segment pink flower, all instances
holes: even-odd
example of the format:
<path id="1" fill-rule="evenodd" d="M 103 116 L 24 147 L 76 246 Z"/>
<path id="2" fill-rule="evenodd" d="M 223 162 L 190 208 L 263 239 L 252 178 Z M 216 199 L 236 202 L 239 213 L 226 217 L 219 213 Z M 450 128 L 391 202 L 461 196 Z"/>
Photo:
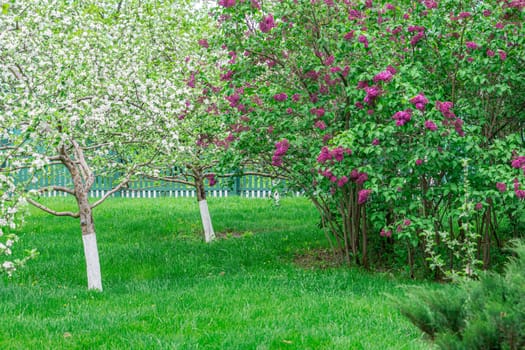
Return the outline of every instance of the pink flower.
<path id="1" fill-rule="evenodd" d="M 233 95 L 226 96 L 225 99 L 230 102 L 230 107 L 234 107 L 238 106 L 240 100 L 240 96 L 238 93 L 234 93 Z"/>
<path id="2" fill-rule="evenodd" d="M 276 143 L 275 146 L 276 149 L 274 153 L 275 156 L 281 156 L 285 155 L 290 145 L 288 140 L 287 139 L 283 139 L 282 141 Z"/>
<path id="3" fill-rule="evenodd" d="M 525 168 L 525 156 L 518 156 L 518 157 L 514 159 L 511 163 L 511 167 L 518 169 L 521 168 Z"/>
<path id="4" fill-rule="evenodd" d="M 221 81 L 227 81 L 231 80 L 231 79 L 233 75 L 233 70 L 232 72 L 231 70 L 226 73 L 220 76 Z"/>
<path id="5" fill-rule="evenodd" d="M 437 125 L 432 121 L 430 120 L 426 120 L 424 124 L 425 128 L 431 131 L 436 131 L 437 129 Z"/>
<path id="6" fill-rule="evenodd" d="M 499 29 L 503 29 L 504 27 L 503 23 L 499 22 L 495 25 L 495 28 Z"/>
<path id="7" fill-rule="evenodd" d="M 267 33 L 273 28 L 276 26 L 273 15 L 271 14 L 267 15 L 269 16 L 264 17 L 262 21 L 259 24 L 259 28 L 263 33 Z"/>
<path id="8" fill-rule="evenodd" d="M 412 110 L 408 109 L 407 110 L 396 112 L 392 118 L 392 119 L 396 120 L 396 126 L 402 126 L 406 124 L 407 122 L 411 120 Z"/>
<path id="9" fill-rule="evenodd" d="M 496 184 L 496 188 L 501 192 L 503 193 L 504 192 L 507 190 L 507 186 L 506 184 L 501 182 L 497 182 Z"/>
<path id="10" fill-rule="evenodd" d="M 388 10 L 395 10 L 395 6 L 389 3 L 387 3 L 386 5 L 385 3 L 385 8 Z"/>
<path id="11" fill-rule="evenodd" d="M 314 125 L 316 125 L 314 126 L 321 130 L 325 130 L 327 126 L 326 125 L 324 121 L 316 121 Z"/>
<path id="12" fill-rule="evenodd" d="M 364 190 L 360 190 L 358 194 L 358 204 L 361 205 L 365 204 L 367 201 L 369 196 L 372 191 L 368 189 L 362 189 Z"/>
<path id="13" fill-rule="evenodd" d="M 329 66 L 333 64 L 335 60 L 334 56 L 332 55 L 331 55 L 327 57 L 324 62 L 324 65 Z"/>
<path id="14" fill-rule="evenodd" d="M 403 225 L 405 226 L 409 226 L 411 225 L 411 221 L 410 219 L 406 219 L 403 221 Z"/>
<path id="15" fill-rule="evenodd" d="M 281 157 L 273 156 L 272 159 L 272 163 L 271 163 L 273 166 L 280 167 L 282 166 L 283 162 Z"/>
<path id="16" fill-rule="evenodd" d="M 463 128 L 462 130 L 463 123 L 464 123 L 462 119 L 458 118 L 456 119 L 455 119 L 453 124 L 456 132 L 462 137 L 465 135 Z"/>
<path id="17" fill-rule="evenodd" d="M 298 102 L 299 101 L 301 96 L 297 93 L 296 93 L 292 96 L 292 99 L 294 102 Z"/>
<path id="18" fill-rule="evenodd" d="M 357 88 L 358 89 L 363 89 L 367 87 L 368 87 L 368 82 L 366 81 L 358 81 Z"/>
<path id="19" fill-rule="evenodd" d="M 453 103 L 448 101 L 444 102 L 436 101 L 436 108 L 441 112 L 444 117 L 451 119 L 456 117 L 455 114 L 449 109 L 453 108 Z"/>
<path id="20" fill-rule="evenodd" d="M 479 48 L 479 45 L 476 43 L 472 41 L 468 41 L 467 43 L 466 41 L 466 47 L 470 49 L 475 49 Z"/>
<path id="21" fill-rule="evenodd" d="M 372 104 L 376 98 L 380 95 L 381 91 L 377 86 L 374 86 L 370 87 L 365 87 L 364 89 L 367 94 L 364 99 L 364 102 L 368 104 Z"/>
<path id="22" fill-rule="evenodd" d="M 356 20 L 362 18 L 362 14 L 358 10 L 352 9 L 350 9 L 348 13 L 349 13 L 348 19 L 351 20 Z"/>
<path id="23" fill-rule="evenodd" d="M 488 57 L 493 57 L 495 54 L 495 52 L 489 49 L 487 49 L 486 53 Z"/>
<path id="24" fill-rule="evenodd" d="M 190 76 L 190 78 L 187 83 L 187 86 L 193 88 L 195 88 L 195 73 L 192 72 Z"/>
<path id="25" fill-rule="evenodd" d="M 502 61 L 506 60 L 507 56 L 507 53 L 506 52 L 502 50 L 498 50 L 498 54 L 500 58 Z"/>
<path id="26" fill-rule="evenodd" d="M 469 12 L 461 12 L 458 17 L 461 19 L 463 19 L 471 17 L 471 13 Z"/>
<path id="27" fill-rule="evenodd" d="M 367 36 L 361 35 L 360 35 L 358 39 L 359 42 L 363 44 L 364 44 L 365 48 L 368 48 L 369 47 L 369 43 L 367 38 L 365 37 Z"/>
<path id="28" fill-rule="evenodd" d="M 519 190 L 520 184 L 517 178 L 515 178 L 514 181 L 514 189 L 516 196 L 520 199 L 524 199 L 525 197 L 525 190 Z"/>
<path id="29" fill-rule="evenodd" d="M 202 47 L 207 48 L 209 47 L 209 43 L 208 43 L 207 39 L 200 39 L 199 41 L 198 39 L 198 44 Z"/>
<path id="30" fill-rule="evenodd" d="M 377 83 L 380 81 L 388 82 L 392 80 L 393 76 L 393 74 L 388 70 L 384 70 L 386 71 L 383 71 L 374 76 L 373 80 L 376 84 Z"/>
<path id="31" fill-rule="evenodd" d="M 418 26 L 414 25 L 413 26 L 409 26 L 407 29 L 408 32 L 418 32 L 425 31 L 425 27 L 421 26 Z"/>
<path id="32" fill-rule="evenodd" d="M 387 66 L 386 70 L 392 74 L 393 75 L 397 73 L 396 69 L 391 65 Z"/>
<path id="33" fill-rule="evenodd" d="M 236 2 L 236 0 L 219 0 L 218 3 L 219 5 L 224 7 L 226 8 L 235 6 Z"/>
<path id="34" fill-rule="evenodd" d="M 392 236 L 392 232 L 391 230 L 385 231 L 385 229 L 381 229 L 380 234 L 381 237 L 390 237 Z"/>
<path id="35" fill-rule="evenodd" d="M 340 162 L 344 159 L 344 149 L 341 147 L 336 147 L 331 151 L 332 155 L 335 160 L 335 161 Z"/>
<path id="36" fill-rule="evenodd" d="M 273 97 L 275 101 L 281 102 L 285 101 L 288 97 L 286 93 L 280 93 L 273 96 Z"/>
<path id="37" fill-rule="evenodd" d="M 438 5 L 436 1 L 434 0 L 424 0 L 423 2 L 426 8 L 429 9 L 433 9 L 438 7 Z"/>
<path id="38" fill-rule="evenodd" d="M 477 204 L 476 202 L 475 209 L 475 210 L 479 211 L 482 210 L 483 206 L 482 203 L 478 202 Z"/>
<path id="39" fill-rule="evenodd" d="M 213 186 L 215 185 L 217 181 L 215 177 L 215 174 L 211 173 L 212 174 L 208 174 L 205 176 L 208 180 L 209 184 L 209 186 Z"/>
<path id="40" fill-rule="evenodd" d="M 361 173 L 358 173 L 358 176 L 356 180 L 354 181 L 358 184 L 362 184 L 368 180 L 368 174 L 365 172 Z"/>
<path id="41" fill-rule="evenodd" d="M 429 101 L 428 100 L 423 93 L 421 93 L 408 101 L 413 104 L 416 108 L 417 109 L 421 111 L 424 111 L 425 109 L 426 103 L 427 105 Z"/>
<path id="42" fill-rule="evenodd" d="M 353 30 L 349 32 L 344 35 L 344 39 L 347 40 L 351 40 L 355 37 L 354 36 L 355 31 Z"/>
<path id="43" fill-rule="evenodd" d="M 272 158 L 272 165 L 278 167 L 282 166 L 283 162 L 282 163 L 282 158 L 286 153 L 289 148 L 290 145 L 288 140 L 287 139 L 283 139 L 282 141 L 276 143 L 275 146 L 276 149 Z"/>
<path id="44" fill-rule="evenodd" d="M 489 10 L 485 10 L 483 11 L 483 15 L 484 17 L 488 17 L 493 13 Z"/>
<path id="45" fill-rule="evenodd" d="M 376 146 L 380 144 L 380 142 L 377 138 L 373 139 L 372 144 L 372 145 Z"/>
<path id="46" fill-rule="evenodd" d="M 415 162 L 416 165 L 418 166 L 422 165 L 423 161 L 422 159 L 417 159 Z"/>
<path id="47" fill-rule="evenodd" d="M 424 37 L 424 33 L 425 32 L 421 31 L 414 35 L 410 41 L 410 42 L 412 46 L 416 46 L 416 44 Z"/>
<path id="48" fill-rule="evenodd" d="M 322 147 L 321 151 L 318 157 L 317 158 L 317 162 L 321 164 L 323 164 L 327 161 L 332 159 L 332 155 L 328 147 L 324 146 L 325 147 Z"/>
<path id="49" fill-rule="evenodd" d="M 344 176 L 343 176 L 338 180 L 337 185 L 338 187 L 342 187 L 349 181 L 348 177 Z"/>

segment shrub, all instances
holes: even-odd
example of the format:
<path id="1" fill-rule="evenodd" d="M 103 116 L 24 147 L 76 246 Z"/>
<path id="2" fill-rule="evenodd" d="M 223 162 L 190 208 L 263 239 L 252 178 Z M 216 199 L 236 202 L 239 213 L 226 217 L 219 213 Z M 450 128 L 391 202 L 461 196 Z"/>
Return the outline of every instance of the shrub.
<path id="1" fill-rule="evenodd" d="M 431 337 L 440 348 L 445 349 L 525 349 L 525 242 L 520 242 L 513 249 L 517 257 L 511 259 L 502 275 L 491 273 L 482 274 L 477 281 L 464 281 L 458 284 L 446 286 L 439 290 L 431 290 L 420 288 L 410 291 L 404 300 L 396 301 L 397 305 L 403 314 L 415 325 Z"/>

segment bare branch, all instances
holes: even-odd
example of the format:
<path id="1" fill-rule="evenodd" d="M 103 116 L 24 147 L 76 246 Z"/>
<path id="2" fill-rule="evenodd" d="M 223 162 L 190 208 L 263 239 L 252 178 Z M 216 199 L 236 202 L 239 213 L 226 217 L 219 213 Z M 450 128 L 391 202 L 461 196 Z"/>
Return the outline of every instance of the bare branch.
<path id="1" fill-rule="evenodd" d="M 131 175 L 131 173 L 126 176 L 126 177 L 120 184 L 111 190 L 107 192 L 104 196 L 94 203 L 90 205 L 92 209 L 103 203 L 107 198 L 121 189 L 129 182 Z"/>
<path id="2" fill-rule="evenodd" d="M 27 201 L 32 205 L 52 215 L 57 216 L 67 216 L 75 218 L 79 218 L 79 213 L 69 212 L 60 212 L 53 210 L 34 200 L 30 198 L 27 198 Z"/>
<path id="3" fill-rule="evenodd" d="M 160 177 L 150 175 L 146 175 L 144 176 L 150 179 L 164 181 L 168 182 L 177 183 L 183 184 L 195 187 L 195 183 L 190 181 L 184 180 L 178 177 L 166 176 L 165 177 L 159 176 Z M 194 177 L 193 175 L 189 175 L 189 176 Z"/>
<path id="4" fill-rule="evenodd" d="M 280 179 L 286 180 L 288 178 L 282 175 L 273 174 L 260 172 L 254 171 L 248 171 L 244 172 L 238 173 L 233 173 L 217 175 L 215 176 L 221 178 L 234 177 L 244 175 L 250 175 L 264 177 Z"/>
<path id="5" fill-rule="evenodd" d="M 75 194 L 74 190 L 71 189 L 63 186 L 47 186 L 49 187 L 42 188 L 36 191 L 39 193 L 54 191 L 58 191 L 67 193 L 72 195 L 76 195 Z"/>

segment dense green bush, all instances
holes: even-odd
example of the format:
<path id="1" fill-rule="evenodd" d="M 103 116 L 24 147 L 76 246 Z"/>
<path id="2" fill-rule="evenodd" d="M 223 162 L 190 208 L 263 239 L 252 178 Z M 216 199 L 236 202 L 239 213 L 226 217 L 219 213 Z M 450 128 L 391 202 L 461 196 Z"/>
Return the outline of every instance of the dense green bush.
<path id="1" fill-rule="evenodd" d="M 525 243 L 521 242 L 513 249 L 517 256 L 511 259 L 507 266 L 504 274 L 486 273 L 480 276 L 479 281 L 468 281 L 455 285 L 451 285 L 437 291 L 420 288 L 410 291 L 406 299 L 395 301 L 401 311 L 413 323 L 432 338 L 441 349 L 525 349 Z"/>

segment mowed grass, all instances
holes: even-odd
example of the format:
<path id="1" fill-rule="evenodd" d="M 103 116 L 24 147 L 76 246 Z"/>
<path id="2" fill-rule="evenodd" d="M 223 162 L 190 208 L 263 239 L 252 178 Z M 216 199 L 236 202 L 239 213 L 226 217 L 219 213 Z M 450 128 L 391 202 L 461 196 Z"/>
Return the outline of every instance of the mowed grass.
<path id="1" fill-rule="evenodd" d="M 428 349 L 429 345 L 418 330 L 402 317 L 385 298 L 385 292 L 402 298 L 400 286 L 415 283 L 398 279 L 386 274 L 373 274 L 345 267 L 326 269 L 305 268 L 293 264 L 296 254 L 328 245 L 318 226 L 318 217 L 312 205 L 305 199 L 284 199 L 278 209 L 268 200 L 233 198 L 208 199 L 216 232 L 228 233 L 212 244 L 203 243 L 198 206 L 195 199 L 113 199 L 94 210 L 102 269 L 104 289 L 102 293 L 87 291 L 83 250 L 78 220 L 53 216 L 33 210 L 21 232 L 22 240 L 17 249 L 37 247 L 41 255 L 11 280 L 0 279 L 0 349 Z M 59 209 L 72 208 L 72 200 L 52 199 L 45 202 Z"/>

